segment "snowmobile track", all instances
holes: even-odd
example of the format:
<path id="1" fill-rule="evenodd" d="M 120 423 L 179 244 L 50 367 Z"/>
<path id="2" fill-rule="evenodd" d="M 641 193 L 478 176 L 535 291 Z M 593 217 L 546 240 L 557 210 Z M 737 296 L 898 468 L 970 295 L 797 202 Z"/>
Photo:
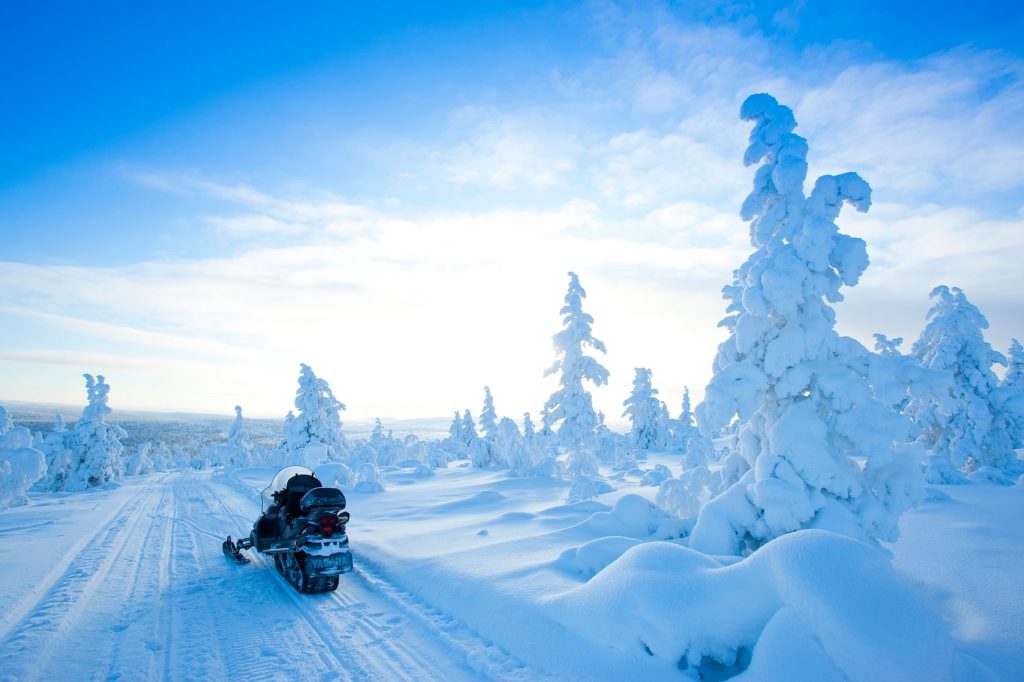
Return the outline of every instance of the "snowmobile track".
<path id="1" fill-rule="evenodd" d="M 17 679 L 34 678 L 44 673 L 39 667 L 52 663 L 59 664 L 62 658 L 46 659 L 38 654 L 42 651 L 75 651 L 78 647 L 63 644 L 74 637 L 76 627 L 95 617 L 97 596 L 119 582 L 111 579 L 130 546 L 134 544 L 134 532 L 149 515 L 145 512 L 153 498 L 161 495 L 161 486 L 157 484 L 142 489 L 122 506 L 109 522 L 90 538 L 77 553 L 69 551 L 68 568 L 51 582 L 44 595 L 27 609 L 27 613 L 0 641 L 0 668 Z M 106 642 L 98 638 L 90 643 L 90 648 L 97 654 Z M 151 523 L 145 535 L 153 528 Z"/>
<path id="2" fill-rule="evenodd" d="M 527 667 L 499 648 L 488 642 L 455 619 L 425 606 L 415 597 L 387 580 L 359 552 L 357 519 L 351 534 L 356 570 L 341 577 L 341 583 L 337 591 L 318 595 L 300 595 L 262 556 L 256 555 L 253 566 L 264 566 L 296 605 L 298 611 L 328 646 L 345 653 L 346 664 L 360 670 L 359 679 L 460 679 L 532 680 L 545 679 L 544 675 Z M 243 503 L 256 509 L 233 482 L 219 477 L 215 481 L 228 491 L 221 499 L 232 499 L 235 510 Z M 460 677 L 454 677 L 450 668 L 454 659 L 459 663 Z"/>
<path id="3" fill-rule="evenodd" d="M 427 606 L 386 579 L 386 572 L 359 555 L 357 524 L 353 527 L 356 571 L 343 575 L 337 592 L 301 595 L 276 571 L 268 557 L 251 553 L 254 562 L 244 566 L 224 558 L 219 540 L 228 533 L 246 532 L 260 510 L 256 495 L 228 477 L 188 471 L 136 479 L 91 497 L 68 497 L 66 525 L 56 524 L 55 535 L 71 537 L 67 551 L 14 606 L 0 616 L 0 669 L 5 680 L 101 679 L 108 680 L 244 679 L 253 682 L 276 680 L 530 680 L 542 678 L 459 622 Z"/>
<path id="4" fill-rule="evenodd" d="M 263 573 L 266 579 L 273 580 L 281 597 L 293 604 L 295 613 L 304 621 L 313 637 L 317 640 L 313 647 L 317 651 L 330 652 L 336 664 L 335 671 L 343 671 L 357 680 L 374 679 L 388 680 L 403 679 L 453 679 L 449 657 L 444 655 L 442 665 L 428 666 L 423 663 L 431 659 L 429 649 L 422 649 L 407 642 L 387 639 L 391 626 L 377 624 L 358 610 L 345 609 L 339 612 L 334 598 L 346 593 L 351 573 L 343 576 L 338 591 L 314 595 L 301 594 L 275 570 L 271 561 L 260 555 L 254 555 L 252 567 Z M 234 510 L 240 510 L 238 492 L 229 488 L 229 495 L 219 498 L 223 506 L 226 499 L 231 499 Z M 250 503 L 253 519 L 258 510 Z"/>
<path id="5" fill-rule="evenodd" d="M 133 494 L 127 497 L 98 524 L 93 532 L 80 538 L 70 546 L 60 561 L 53 565 L 45 577 L 35 586 L 12 608 L 0 615 L 0 642 L 5 642 L 12 633 L 30 614 L 34 612 L 63 579 L 74 570 L 72 566 L 77 564 L 80 556 L 94 546 L 101 535 L 106 538 L 111 533 L 113 525 L 126 523 L 130 516 L 129 507 L 137 507 L 140 503 L 140 498 L 149 491 L 141 487 Z"/>

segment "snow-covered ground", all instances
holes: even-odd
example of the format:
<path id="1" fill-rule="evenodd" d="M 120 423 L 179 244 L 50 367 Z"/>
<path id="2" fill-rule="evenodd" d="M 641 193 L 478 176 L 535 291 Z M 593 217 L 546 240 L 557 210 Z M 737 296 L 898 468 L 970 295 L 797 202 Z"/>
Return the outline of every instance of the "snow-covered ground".
<path id="1" fill-rule="evenodd" d="M 426 475 L 411 467 L 386 470 L 386 493 L 349 492 L 350 532 L 357 568 L 332 595 L 298 595 L 261 556 L 245 567 L 226 560 L 219 548 L 224 535 L 246 533 L 259 510 L 256 493 L 274 474 L 270 469 L 155 474 L 81 493 L 30 493 L 31 503 L 0 514 L 0 668 L 5 679 L 686 679 L 675 648 L 691 633 L 753 628 L 756 645 L 734 669 L 702 668 L 706 678 L 831 679 L 838 668 L 869 680 L 872 670 L 887 670 L 891 679 L 932 679 L 945 664 L 960 679 L 1017 679 L 1024 675 L 1024 571 L 1019 570 L 1019 549 L 1024 543 L 1024 486 L 931 486 L 929 500 L 900 519 L 903 537 L 892 546 L 894 572 L 877 552 L 859 543 L 812 531 L 792 534 L 743 561 L 699 556 L 674 543 L 651 542 L 679 524 L 645 503 L 658 488 L 642 486 L 635 474 L 610 479 L 616 490 L 595 500 L 566 505 L 567 480 L 511 477 L 505 472 L 455 466 Z M 620 601 L 633 581 L 666 581 L 661 604 L 643 590 L 635 601 Z M 657 624 L 666 609 L 690 616 L 663 633 L 644 628 L 645 609 Z M 615 632 L 605 632 L 609 610 L 618 610 Z M 644 468 L 662 462 L 679 469 L 670 458 L 650 457 Z M 644 573 L 644 561 L 656 561 L 659 571 Z M 608 568 L 628 547 L 645 544 Z M 923 625 L 938 625 L 929 631 L 900 630 Z M 947 622 L 928 620 L 931 607 Z"/>

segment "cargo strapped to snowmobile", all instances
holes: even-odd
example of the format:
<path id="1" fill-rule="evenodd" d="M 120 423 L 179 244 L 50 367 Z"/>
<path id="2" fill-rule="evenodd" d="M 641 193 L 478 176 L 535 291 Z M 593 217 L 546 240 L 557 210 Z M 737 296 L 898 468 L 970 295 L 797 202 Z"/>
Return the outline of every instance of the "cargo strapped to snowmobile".
<path id="1" fill-rule="evenodd" d="M 346 505 L 346 500 L 342 491 L 336 488 L 321 487 L 317 487 L 305 493 L 301 499 L 299 504 L 301 513 L 306 514 L 316 509 L 323 509 L 328 508 L 338 510 L 344 509 Z"/>

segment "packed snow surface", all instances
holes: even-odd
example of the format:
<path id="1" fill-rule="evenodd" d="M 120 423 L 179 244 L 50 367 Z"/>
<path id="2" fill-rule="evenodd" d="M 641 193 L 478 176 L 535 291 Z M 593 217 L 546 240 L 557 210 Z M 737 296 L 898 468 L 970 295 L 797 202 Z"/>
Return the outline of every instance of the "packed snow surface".
<path id="1" fill-rule="evenodd" d="M 880 549 L 827 531 L 801 531 L 777 539 L 747 558 L 709 556 L 674 541 L 686 528 L 651 502 L 656 490 L 633 475 L 616 481 L 617 489 L 594 500 L 564 503 L 569 480 L 511 477 L 504 472 L 456 465 L 424 478 L 411 465 L 384 467 L 385 494 L 346 490 L 353 519 L 348 529 L 358 566 L 332 595 L 298 595 L 259 554 L 245 567 L 226 560 L 219 548 L 224 535 L 245 533 L 259 511 L 258 492 L 274 474 L 273 469 L 157 473 L 79 493 L 29 493 L 30 504 L 0 514 L 0 669 L 14 679 L 236 679 L 685 679 L 704 675 L 704 679 L 1018 679 L 1024 667 L 1024 574 L 1014 568 L 1023 541 L 1024 486 L 932 486 L 930 501 L 905 516 L 891 562 Z M 652 456 L 641 468 L 679 467 L 671 458 Z M 84 642 L 89 642 L 89 656 L 66 655 Z"/>

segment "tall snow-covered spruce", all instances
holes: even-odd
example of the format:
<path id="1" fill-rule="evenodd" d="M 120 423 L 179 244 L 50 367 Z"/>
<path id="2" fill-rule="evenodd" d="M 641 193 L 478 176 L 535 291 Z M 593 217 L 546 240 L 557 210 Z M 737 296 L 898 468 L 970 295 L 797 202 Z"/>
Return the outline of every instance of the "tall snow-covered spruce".
<path id="1" fill-rule="evenodd" d="M 308 365 L 301 363 L 295 402 L 298 414 L 289 413 L 290 418 L 286 418 L 283 447 L 293 462 L 314 466 L 327 461 L 338 461 L 344 452 L 346 445 L 341 429 L 340 412 L 347 408 L 337 400 L 327 382 L 317 376 Z"/>
<path id="2" fill-rule="evenodd" d="M 658 392 L 652 385 L 652 371 L 647 368 L 635 368 L 635 376 L 631 394 L 623 403 L 625 409 L 622 416 L 629 418 L 631 423 L 629 437 L 633 446 L 641 450 L 645 450 L 664 446 L 664 436 L 666 428 L 662 418 L 662 404 L 656 396 Z"/>
<path id="3" fill-rule="evenodd" d="M 833 303 L 843 300 L 840 287 L 855 285 L 868 264 L 865 241 L 840 233 L 835 222 L 844 201 L 865 212 L 870 204 L 870 186 L 854 172 L 819 177 L 809 197 L 804 195 L 808 147 L 805 139 L 793 133 L 796 123 L 792 111 L 767 94 L 750 95 L 741 107 L 741 119 L 755 122 L 744 160 L 746 165 L 761 164 L 740 214 L 750 222 L 750 239 L 755 251 L 734 274 L 734 282 L 723 289 L 728 315 L 720 324 L 730 332 L 718 350 L 704 401 L 698 409 L 698 420 L 706 433 L 718 433 L 737 419 L 739 453 L 750 468 L 737 482 L 700 510 L 689 545 L 707 553 L 732 554 L 754 549 L 778 536 L 802 528 L 821 528 L 872 541 L 896 539 L 898 515 L 923 496 L 923 481 L 913 459 L 901 445 L 908 439 L 909 423 L 895 411 L 876 399 L 868 379 L 872 354 L 855 340 L 836 334 Z"/>
<path id="4" fill-rule="evenodd" d="M 484 437 L 491 440 L 497 439 L 498 435 L 498 421 L 490 388 L 485 385 L 484 390 L 485 396 L 483 406 L 480 415 L 480 429 Z"/>
<path id="5" fill-rule="evenodd" d="M 969 471 L 981 466 L 992 466 L 1012 474 L 1019 473 L 1020 464 L 1013 450 L 1013 439 L 1006 420 L 1012 389 L 1001 387 L 992 368 L 993 364 L 1007 365 L 1007 360 L 984 340 L 983 330 L 988 328 L 988 321 L 978 308 L 969 302 L 963 291 L 956 287 L 938 286 L 930 294 L 935 303 L 928 313 L 928 322 L 920 337 L 912 346 L 912 354 L 925 368 L 947 372 L 953 376 L 951 392 L 953 409 L 947 412 L 936 408 L 933 400 L 911 400 L 906 409 L 920 428 L 919 442 L 958 469 Z"/>
<path id="6" fill-rule="evenodd" d="M 609 372 L 594 358 L 584 354 L 584 348 L 588 346 L 602 353 L 606 353 L 605 344 L 592 336 L 591 329 L 593 318 L 582 310 L 582 300 L 587 296 L 575 273 L 570 272 L 568 290 L 560 313 L 563 317 L 563 329 L 553 336 L 553 345 L 559 357 L 545 373 L 545 377 L 560 372 L 560 388 L 546 401 L 544 426 L 559 424 L 556 431 L 561 445 L 568 448 L 589 447 L 592 443 L 599 420 L 593 406 L 591 396 L 583 386 L 584 379 L 598 386 L 608 383 Z"/>
<path id="7" fill-rule="evenodd" d="M 1024 448 L 1024 349 L 1017 339 L 1012 339 L 1007 356 L 1008 363 L 1006 372 L 999 386 L 1009 392 L 1004 416 L 1007 429 L 1011 437 L 1014 448 Z"/>

